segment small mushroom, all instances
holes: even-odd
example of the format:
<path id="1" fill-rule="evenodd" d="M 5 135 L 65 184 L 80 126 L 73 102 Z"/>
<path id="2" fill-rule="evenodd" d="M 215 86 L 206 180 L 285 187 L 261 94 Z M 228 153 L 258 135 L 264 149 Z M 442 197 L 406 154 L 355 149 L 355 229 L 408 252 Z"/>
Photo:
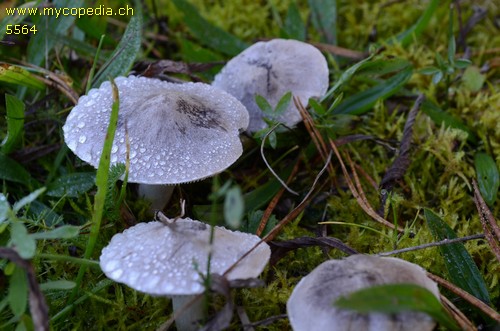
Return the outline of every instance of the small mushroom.
<path id="1" fill-rule="evenodd" d="M 142 184 L 159 185 L 160 189 L 170 185 L 200 180 L 214 175 L 224 170 L 237 160 L 242 153 L 242 147 L 239 137 L 239 132 L 245 130 L 249 122 L 248 114 L 244 106 L 232 96 L 207 84 L 197 83 L 174 84 L 151 78 L 131 76 L 115 78 L 115 82 L 119 90 L 120 106 L 117 127 L 111 153 L 111 164 L 125 163 L 127 152 L 127 138 L 130 144 L 130 158 L 129 181 Z M 70 113 L 63 128 L 65 141 L 69 148 L 84 161 L 97 168 L 109 122 L 112 103 L 112 90 L 110 82 L 104 82 L 100 88 L 90 90 L 88 95 L 82 96 Z M 141 192 L 155 191 L 157 188 L 143 188 Z M 166 202 L 164 198 L 158 203 L 161 210 Z"/>
<path id="2" fill-rule="evenodd" d="M 342 260 L 330 260 L 321 264 L 299 282 L 294 289 L 287 303 L 287 310 L 290 323 L 295 331 L 310 330 L 352 331 L 365 330 L 407 330 L 416 331 L 433 330 L 436 324 L 431 317 L 423 313 L 415 312 L 405 312 L 391 315 L 379 313 L 361 314 L 356 312 L 334 308 L 333 302 L 340 297 L 361 289 L 376 285 L 395 283 L 412 283 L 423 287 L 429 290 L 439 299 L 439 293 L 436 283 L 428 278 L 424 269 L 419 266 L 397 258 L 388 258 L 364 255 L 354 255 Z"/>
<path id="3" fill-rule="evenodd" d="M 211 251 L 210 273 L 224 274 L 235 262 L 261 240 L 258 236 L 241 232 L 228 230 L 222 227 L 215 227 L 212 245 L 210 243 L 210 225 L 188 218 L 182 218 L 165 222 L 154 221 L 147 223 L 140 223 L 113 237 L 109 245 L 103 249 L 100 258 L 100 265 L 106 276 L 118 282 L 123 283 L 136 290 L 156 296 L 167 296 L 171 297 L 175 309 L 193 298 L 186 296 L 193 296 L 203 292 L 202 275 L 206 275 L 208 255 Z M 270 247 L 263 242 L 226 274 L 228 280 L 258 277 L 270 258 Z M 184 318 L 175 320 L 179 330 L 190 330 L 195 329 L 197 320 L 201 318 L 199 311 L 195 308 L 183 314 Z"/>
<path id="4" fill-rule="evenodd" d="M 254 98 L 257 94 L 263 96 L 274 107 L 285 93 L 291 91 L 293 95 L 299 98 L 303 105 L 307 105 L 309 98 L 319 98 L 325 94 L 329 83 L 327 62 L 321 52 L 312 45 L 294 40 L 274 39 L 267 42 L 257 42 L 229 61 L 215 78 L 212 85 L 228 92 L 234 96 L 245 105 L 250 115 L 249 132 L 255 132 L 266 127 L 266 123 L 262 119 L 264 115 L 256 103 Z M 291 102 L 288 109 L 276 119 L 289 126 L 293 126 L 302 120 L 301 116 L 293 102 Z"/>

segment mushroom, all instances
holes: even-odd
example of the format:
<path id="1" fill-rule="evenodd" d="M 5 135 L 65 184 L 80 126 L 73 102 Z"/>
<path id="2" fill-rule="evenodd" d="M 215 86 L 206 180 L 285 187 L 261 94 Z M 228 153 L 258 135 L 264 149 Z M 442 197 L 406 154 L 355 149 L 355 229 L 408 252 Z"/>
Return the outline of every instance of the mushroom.
<path id="1" fill-rule="evenodd" d="M 117 127 L 111 153 L 111 164 L 125 163 L 127 152 L 127 138 L 130 144 L 130 158 L 129 181 L 155 187 L 140 186 L 139 191 L 145 195 L 153 198 L 164 192 L 168 185 L 197 181 L 214 175 L 224 170 L 237 160 L 242 153 L 242 147 L 239 137 L 239 132 L 245 130 L 249 122 L 248 114 L 244 106 L 232 96 L 207 84 L 197 83 L 174 84 L 151 78 L 131 76 L 115 78 L 115 82 L 119 90 L 120 106 Z M 70 113 L 63 128 L 65 141 L 69 148 L 84 161 L 96 167 L 98 166 L 109 120 L 112 103 L 112 91 L 110 82 L 104 82 L 99 88 L 90 90 L 88 95 L 82 96 Z M 154 209 L 162 209 L 168 198 L 155 202 Z"/>
<path id="2" fill-rule="evenodd" d="M 216 76 L 212 85 L 228 92 L 234 96 L 245 105 L 250 115 L 250 123 L 248 127 L 248 132 L 255 132 L 266 127 L 266 123 L 263 120 L 264 115 L 256 103 L 254 98 L 257 94 L 263 96 L 274 108 L 285 93 L 291 91 L 294 96 L 299 98 L 302 104 L 307 105 L 309 98 L 319 98 L 325 94 L 329 83 L 327 62 L 319 50 L 310 44 L 294 40 L 275 39 L 265 42 L 257 42 L 229 61 Z M 275 119 L 292 127 L 303 119 L 292 101 L 286 111 Z"/>
<path id="3" fill-rule="evenodd" d="M 258 236 L 241 232 L 228 230 L 222 227 L 215 227 L 213 241 L 210 245 L 211 226 L 189 218 L 169 219 L 165 217 L 166 221 L 158 222 L 140 223 L 114 236 L 108 246 L 103 249 L 100 258 L 100 266 L 107 277 L 142 292 L 155 296 L 171 296 L 174 312 L 186 302 L 192 300 L 192 296 L 202 293 L 204 290 L 202 274 L 206 276 L 208 256 L 211 252 L 210 273 L 224 274 L 231 266 L 260 241 Z M 270 258 L 270 247 L 263 242 L 226 274 L 228 280 L 258 277 Z M 176 319 L 176 324 L 179 330 L 189 330 L 196 329 L 196 321 L 201 318 L 201 307 L 195 305 L 182 315 L 180 319 Z"/>
<path id="4" fill-rule="evenodd" d="M 360 289 L 376 285 L 394 283 L 411 283 L 424 287 L 430 291 L 439 299 L 439 293 L 436 283 L 428 278 L 424 269 L 419 266 L 397 258 L 388 258 L 364 255 L 353 255 L 343 260 L 330 260 L 321 264 L 299 282 L 294 289 L 287 303 L 287 310 L 290 323 L 295 331 L 310 330 L 340 330 L 344 331 L 355 330 L 415 330 L 419 331 L 432 330 L 436 324 L 431 317 L 426 314 L 418 312 L 406 312 L 390 315 L 379 313 L 361 314 L 356 312 L 335 308 L 332 303 L 338 298 Z"/>

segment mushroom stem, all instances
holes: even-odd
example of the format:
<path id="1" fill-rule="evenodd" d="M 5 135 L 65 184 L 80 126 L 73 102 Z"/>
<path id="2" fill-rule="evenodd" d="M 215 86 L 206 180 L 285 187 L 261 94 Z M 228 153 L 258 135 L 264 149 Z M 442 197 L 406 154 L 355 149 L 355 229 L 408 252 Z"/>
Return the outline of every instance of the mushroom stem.
<path id="1" fill-rule="evenodd" d="M 150 207 L 151 211 L 162 210 L 166 205 L 170 199 L 173 193 L 175 185 L 159 185 L 143 184 L 139 184 L 138 190 L 139 196 L 143 197 L 147 200 L 151 202 L 151 206 Z"/>
<path id="2" fill-rule="evenodd" d="M 204 312 L 203 301 L 201 298 L 194 300 L 197 295 L 173 295 L 172 298 L 172 302 L 174 315 L 178 315 L 175 320 L 176 326 L 179 331 L 194 331 L 199 329 L 199 323 L 204 317 Z"/>

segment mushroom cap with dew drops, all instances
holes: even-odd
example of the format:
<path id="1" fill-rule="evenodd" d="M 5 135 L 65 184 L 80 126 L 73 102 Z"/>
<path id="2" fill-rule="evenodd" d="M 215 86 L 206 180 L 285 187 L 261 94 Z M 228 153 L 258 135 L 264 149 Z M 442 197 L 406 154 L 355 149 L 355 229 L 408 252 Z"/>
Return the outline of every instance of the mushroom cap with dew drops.
<path id="1" fill-rule="evenodd" d="M 212 273 L 222 274 L 226 271 L 244 254 L 261 240 L 258 236 L 241 232 L 228 230 L 222 227 L 215 227 L 213 246 L 210 245 L 210 225 L 188 218 L 183 218 L 166 225 L 161 222 L 140 223 L 114 236 L 108 246 L 103 249 L 100 258 L 100 266 L 107 277 L 142 292 L 157 296 L 190 295 L 202 293 L 204 289 L 200 273 L 205 274 L 207 269 L 207 262 L 208 252 L 212 252 L 210 269 Z M 231 270 L 227 275 L 228 280 L 243 279 L 256 277 L 262 272 L 270 257 L 270 248 L 266 243 L 262 243 Z"/>
<path id="2" fill-rule="evenodd" d="M 427 277 L 425 270 L 419 266 L 397 258 L 391 258 L 362 255 L 354 255 L 342 260 L 330 260 L 321 264 L 299 282 L 294 289 L 287 303 L 287 311 L 290 322 L 294 331 L 311 330 L 350 331 L 364 330 L 369 331 L 390 330 L 431 331 L 435 327 L 435 323 L 431 317 L 423 313 L 415 312 L 406 312 L 395 314 L 385 314 L 379 313 L 361 314 L 353 311 L 338 309 L 333 306 L 335 300 L 352 292 L 375 285 L 398 283 L 411 283 L 424 287 L 430 291 L 439 299 L 439 293 L 436 283 Z"/>
<path id="3" fill-rule="evenodd" d="M 116 78 L 115 82 L 118 88 L 120 105 L 117 127 L 111 153 L 111 164 L 125 163 L 127 148 L 127 133 L 130 144 L 130 158 L 129 181 L 147 184 L 176 184 L 200 180 L 218 173 L 230 166 L 242 153 L 242 146 L 239 137 L 239 132 L 245 130 L 249 120 L 247 111 L 241 103 L 229 94 L 202 83 L 175 84 L 144 77 L 129 76 Z M 70 113 L 63 128 L 66 144 L 77 156 L 97 168 L 106 135 L 113 100 L 111 82 L 104 82 L 99 88 L 90 90 L 88 95 L 82 96 Z"/>
<path id="4" fill-rule="evenodd" d="M 212 85 L 228 92 L 234 96 L 246 106 L 250 116 L 248 131 L 255 132 L 265 127 L 265 123 L 262 118 L 263 113 L 255 102 L 255 95 L 258 94 L 264 97 L 274 108 L 285 93 L 291 91 L 294 96 L 298 97 L 303 105 L 307 105 L 309 98 L 320 98 L 327 92 L 329 81 L 329 76 L 328 66 L 325 58 L 318 49 L 309 44 L 295 40 L 275 39 L 265 42 L 257 42 L 229 61 L 215 78 Z M 290 126 L 294 126 L 303 119 L 292 101 L 287 109 L 277 120 Z"/>

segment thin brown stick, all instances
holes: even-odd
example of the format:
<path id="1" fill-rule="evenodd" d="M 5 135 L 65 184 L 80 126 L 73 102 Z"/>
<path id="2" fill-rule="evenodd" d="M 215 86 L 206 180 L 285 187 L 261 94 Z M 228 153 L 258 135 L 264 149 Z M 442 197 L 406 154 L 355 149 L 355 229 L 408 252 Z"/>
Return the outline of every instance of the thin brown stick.
<path id="1" fill-rule="evenodd" d="M 498 261 L 500 261 L 500 229 L 491 212 L 484 200 L 481 194 L 475 179 L 472 180 L 474 195 L 474 201 L 479 214 L 484 233 L 487 240 L 492 250 Z"/>
<path id="2" fill-rule="evenodd" d="M 357 190 L 351 179 L 344 163 L 336 146 L 334 142 L 330 138 L 330 144 L 338 159 L 345 178 L 347 184 L 353 195 L 356 199 L 361 208 L 370 216 L 375 220 L 380 223 L 392 229 L 396 229 L 394 225 L 386 220 L 375 212 L 375 211 L 368 202 L 365 197 L 360 185 L 357 187 L 361 189 L 361 193 Z M 357 175 L 355 169 L 351 160 L 351 166 L 356 181 Z M 398 226 L 396 231 L 404 232 L 404 229 Z M 359 178 L 356 183 L 359 184 Z"/>
<path id="3" fill-rule="evenodd" d="M 34 327 L 38 331 L 44 331 L 49 330 L 49 326 L 48 307 L 44 296 L 36 279 L 36 275 L 33 267 L 31 263 L 20 256 L 15 249 L 4 247 L 0 247 L 0 258 L 9 260 L 14 263 L 20 268 L 25 270 L 27 278 L 29 294 L 29 306 Z"/>
<path id="4" fill-rule="evenodd" d="M 500 323 L 500 314 L 494 310 L 486 304 L 472 295 L 451 283 L 444 279 L 436 275 L 427 272 L 427 276 L 436 282 L 440 285 L 451 291 L 482 311 L 483 312 L 494 320 Z"/>
<path id="5" fill-rule="evenodd" d="M 326 52 L 343 57 L 344 57 L 356 60 L 361 60 L 367 57 L 368 55 L 369 54 L 365 53 L 345 48 L 329 44 L 320 43 L 316 42 L 311 42 L 309 43 L 313 45 L 322 51 Z"/>
<path id="6" fill-rule="evenodd" d="M 388 256 L 413 251 L 439 246 L 451 244 L 459 242 L 464 242 L 470 240 L 482 239 L 486 236 L 483 234 L 478 234 L 464 237 L 450 239 L 446 239 L 436 242 L 424 244 L 418 246 L 410 247 L 402 249 L 379 253 L 376 255 L 381 256 Z"/>
<path id="7" fill-rule="evenodd" d="M 240 319 L 242 327 L 243 327 L 243 331 L 255 331 L 254 327 L 251 324 L 251 322 L 243 306 L 237 306 L 236 309 L 237 314 Z"/>
<path id="8" fill-rule="evenodd" d="M 299 98 L 295 97 L 294 96 L 293 100 L 303 119 L 304 124 L 315 145 L 323 160 L 323 162 L 326 162 L 327 157 L 329 153 L 329 150 L 322 136 L 319 131 L 314 124 L 314 122 L 311 116 L 302 104 Z M 334 170 L 333 165 L 329 162 L 328 169 L 331 178 L 333 178 L 335 173 Z"/>
<path id="9" fill-rule="evenodd" d="M 480 193 L 478 189 L 477 184 L 475 180 L 473 180 L 474 192 L 474 201 L 477 207 L 484 233 L 487 241 L 493 253 L 499 262 L 500 260 L 500 247 L 499 245 L 500 237 L 497 236 L 497 232 L 498 226 L 495 221 L 491 212 L 487 206 Z"/>
<path id="10" fill-rule="evenodd" d="M 357 171 L 358 172 L 369 182 L 374 189 L 374 190 L 378 190 L 379 188 L 378 184 L 376 182 L 361 166 L 357 164 L 354 165 L 354 166 Z"/>
<path id="11" fill-rule="evenodd" d="M 467 317 L 452 303 L 449 299 L 442 295 L 440 295 L 440 299 L 444 307 L 457 323 L 462 330 L 473 331 L 477 331 L 477 329 Z"/>
<path id="12" fill-rule="evenodd" d="M 76 105 L 79 97 L 75 90 L 73 90 L 63 77 L 53 72 L 41 67 L 28 63 L 20 61 L 19 63 L 27 67 L 35 69 L 39 73 L 44 75 L 45 77 L 38 75 L 33 75 L 34 78 L 41 81 L 48 86 L 57 89 L 64 94 L 70 99 L 72 103 Z"/>

